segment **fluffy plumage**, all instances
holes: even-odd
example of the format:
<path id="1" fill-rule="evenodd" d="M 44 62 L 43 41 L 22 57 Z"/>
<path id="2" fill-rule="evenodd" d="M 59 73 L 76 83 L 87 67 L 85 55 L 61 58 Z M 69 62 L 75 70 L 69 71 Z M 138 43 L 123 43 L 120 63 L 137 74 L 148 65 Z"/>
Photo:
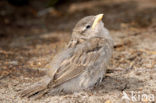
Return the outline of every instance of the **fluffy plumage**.
<path id="1" fill-rule="evenodd" d="M 89 16 L 82 19 L 78 22 L 73 30 L 72 37 L 67 46 L 64 50 L 56 55 L 53 60 L 48 65 L 49 68 L 47 72 L 47 75 L 43 77 L 40 81 L 27 88 L 19 94 L 23 97 L 30 97 L 39 98 L 46 93 L 48 93 L 54 95 L 57 93 L 63 92 L 67 93 L 71 92 L 75 92 L 93 87 L 95 84 L 101 82 L 103 77 L 105 76 L 106 69 L 112 54 L 113 41 L 107 29 L 105 28 L 103 23 L 101 19 L 102 19 L 103 14 L 98 14 L 100 15 L 93 16 Z"/>

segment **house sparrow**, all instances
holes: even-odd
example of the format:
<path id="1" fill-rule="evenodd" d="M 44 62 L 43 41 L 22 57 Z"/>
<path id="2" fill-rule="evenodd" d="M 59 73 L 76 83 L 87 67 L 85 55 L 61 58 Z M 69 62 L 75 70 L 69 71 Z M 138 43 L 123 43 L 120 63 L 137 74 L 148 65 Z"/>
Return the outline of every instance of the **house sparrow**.
<path id="1" fill-rule="evenodd" d="M 46 93 L 55 95 L 57 93 L 63 92 L 68 93 L 77 92 L 79 91 L 88 89 L 94 86 L 95 84 L 100 83 L 105 75 L 107 66 L 109 63 L 110 59 L 112 55 L 113 47 L 113 41 L 108 31 L 104 26 L 103 21 L 102 23 L 103 14 L 98 14 L 100 15 L 93 16 L 89 16 L 85 17 L 79 21 L 76 25 L 73 30 L 72 37 L 67 46 L 63 51 L 59 53 L 54 57 L 53 61 L 48 64 L 48 68 L 47 75 L 43 77 L 40 81 L 32 85 L 21 92 L 20 95 L 23 97 L 30 97 L 39 98 Z"/>

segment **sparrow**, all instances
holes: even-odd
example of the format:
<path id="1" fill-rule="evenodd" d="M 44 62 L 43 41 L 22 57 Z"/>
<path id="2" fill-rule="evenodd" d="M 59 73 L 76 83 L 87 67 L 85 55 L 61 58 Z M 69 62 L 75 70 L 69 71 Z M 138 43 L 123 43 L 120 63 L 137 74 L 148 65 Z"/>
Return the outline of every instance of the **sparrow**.
<path id="1" fill-rule="evenodd" d="M 55 95 L 61 93 L 61 92 L 66 93 L 71 93 L 89 89 L 102 82 L 103 77 L 104 78 L 108 64 L 112 55 L 113 47 L 113 42 L 112 38 L 109 34 L 109 31 L 104 27 L 104 23 L 102 22 L 103 14 L 99 14 L 97 15 L 84 17 L 76 24 L 73 30 L 71 39 L 68 44 L 64 49 L 64 50 L 58 53 L 48 65 L 47 68 L 47 72 L 45 76 L 41 78 L 41 80 L 28 87 L 22 91 L 20 92 L 20 96 L 23 97 L 31 97 L 36 98 L 34 99 L 41 98 L 44 94 L 48 94 Z"/>

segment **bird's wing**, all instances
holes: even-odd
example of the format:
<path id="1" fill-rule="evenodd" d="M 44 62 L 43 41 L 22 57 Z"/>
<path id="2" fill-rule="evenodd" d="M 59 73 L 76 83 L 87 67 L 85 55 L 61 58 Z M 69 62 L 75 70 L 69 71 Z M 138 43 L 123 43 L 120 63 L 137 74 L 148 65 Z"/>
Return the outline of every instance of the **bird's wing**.
<path id="1" fill-rule="evenodd" d="M 94 63 L 100 55 L 100 53 L 98 53 L 98 50 L 103 46 L 105 41 L 98 38 L 95 38 L 91 39 L 86 41 L 86 42 L 78 44 L 75 48 L 70 48 L 64 51 L 56 56 L 55 57 L 53 61 L 50 65 L 50 67 L 54 67 L 47 73 L 51 73 L 48 75 L 47 75 L 40 80 L 24 90 L 20 92 L 21 97 L 33 97 L 34 99 L 39 98 L 47 92 L 48 90 L 47 86 L 50 86 L 55 87 L 81 74 L 85 71 L 85 69 Z"/>
<path id="2" fill-rule="evenodd" d="M 95 63 L 98 58 L 100 55 L 101 54 L 97 53 L 104 44 L 105 41 L 103 39 L 99 38 L 93 38 L 88 40 L 83 43 L 78 44 L 74 50 L 74 51 L 73 55 L 69 58 L 64 60 L 61 64 L 59 69 L 56 72 L 54 76 L 54 79 L 52 85 L 53 83 L 52 87 L 53 87 L 57 86 L 61 84 L 78 76 L 84 72 L 85 70 L 86 69 L 94 63 Z"/>

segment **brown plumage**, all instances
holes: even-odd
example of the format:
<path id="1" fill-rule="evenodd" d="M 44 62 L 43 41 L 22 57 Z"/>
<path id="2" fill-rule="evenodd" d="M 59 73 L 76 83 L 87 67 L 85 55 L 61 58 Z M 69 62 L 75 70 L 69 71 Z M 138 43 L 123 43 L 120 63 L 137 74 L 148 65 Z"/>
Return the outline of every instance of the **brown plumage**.
<path id="1" fill-rule="evenodd" d="M 48 64 L 49 68 L 47 72 L 47 75 L 43 77 L 40 81 L 27 88 L 19 94 L 23 97 L 30 97 L 39 98 L 46 93 L 52 94 L 54 95 L 57 93 L 64 92 L 68 93 L 69 92 L 76 92 L 85 89 L 87 89 L 93 86 L 98 82 L 101 82 L 102 78 L 104 77 L 107 65 L 108 64 L 112 54 L 113 41 L 109 35 L 109 32 L 103 26 L 103 24 L 101 20 L 103 15 L 101 14 L 100 14 L 96 16 L 89 16 L 84 18 L 78 22 L 73 31 L 71 41 L 70 41 L 65 49 L 54 57 L 53 61 Z"/>

